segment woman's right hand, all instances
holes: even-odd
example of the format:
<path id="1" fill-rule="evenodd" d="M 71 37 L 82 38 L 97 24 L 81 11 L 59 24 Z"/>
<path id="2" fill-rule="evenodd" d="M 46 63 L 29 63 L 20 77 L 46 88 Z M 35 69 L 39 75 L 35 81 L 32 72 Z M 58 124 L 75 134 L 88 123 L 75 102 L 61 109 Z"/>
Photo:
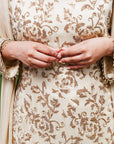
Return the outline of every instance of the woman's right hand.
<path id="1" fill-rule="evenodd" d="M 56 61 L 57 59 L 57 54 L 58 54 L 56 49 L 50 47 L 37 42 L 27 41 L 12 41 L 10 42 L 3 48 L 2 53 L 3 57 L 6 59 L 10 60 L 17 59 L 19 60 L 26 65 L 33 68 L 42 68 L 50 66 L 52 62 Z"/>

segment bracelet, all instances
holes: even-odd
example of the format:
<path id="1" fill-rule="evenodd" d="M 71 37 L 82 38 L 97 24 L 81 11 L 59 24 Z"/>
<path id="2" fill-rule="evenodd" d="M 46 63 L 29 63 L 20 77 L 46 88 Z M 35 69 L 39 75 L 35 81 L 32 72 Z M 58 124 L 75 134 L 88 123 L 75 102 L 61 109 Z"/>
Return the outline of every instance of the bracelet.
<path id="1" fill-rule="evenodd" d="M 8 39 L 7 40 L 3 40 L 2 44 L 1 42 L 0 50 L 2 53 L 2 51 L 6 46 L 8 43 L 12 41 L 13 40 Z"/>
<path id="2" fill-rule="evenodd" d="M 1 53 L 2 46 L 1 48 L 2 43 L 7 39 L 2 38 L 4 39 L 0 39 L 0 51 Z"/>

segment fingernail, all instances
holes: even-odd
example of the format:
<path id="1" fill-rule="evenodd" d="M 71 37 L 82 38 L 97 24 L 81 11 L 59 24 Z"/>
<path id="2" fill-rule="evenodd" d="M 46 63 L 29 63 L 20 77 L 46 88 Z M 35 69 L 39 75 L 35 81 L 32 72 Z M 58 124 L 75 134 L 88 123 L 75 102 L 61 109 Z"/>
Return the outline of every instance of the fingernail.
<path id="1" fill-rule="evenodd" d="M 62 60 L 59 60 L 59 63 L 62 63 Z"/>
<path id="2" fill-rule="evenodd" d="M 56 56 L 59 58 L 61 58 L 61 53 L 60 53 Z"/>

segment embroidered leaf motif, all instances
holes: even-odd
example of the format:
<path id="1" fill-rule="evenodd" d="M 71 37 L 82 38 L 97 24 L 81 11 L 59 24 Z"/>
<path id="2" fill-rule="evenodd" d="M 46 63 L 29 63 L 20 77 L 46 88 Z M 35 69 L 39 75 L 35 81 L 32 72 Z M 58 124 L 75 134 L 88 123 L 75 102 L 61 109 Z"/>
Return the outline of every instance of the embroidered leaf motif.
<path id="1" fill-rule="evenodd" d="M 69 93 L 69 89 L 60 89 L 60 91 L 66 94 Z"/>
<path id="2" fill-rule="evenodd" d="M 43 92 L 43 95 L 46 88 L 46 84 L 44 80 L 42 83 L 42 94 Z"/>
<path id="3" fill-rule="evenodd" d="M 67 116 L 63 110 L 62 116 L 65 118 L 67 118 Z"/>
<path id="4" fill-rule="evenodd" d="M 40 96 L 38 96 L 37 101 L 38 102 L 40 102 L 43 98 Z"/>
<path id="5" fill-rule="evenodd" d="M 66 135 L 64 130 L 62 133 L 62 139 L 63 137 L 66 141 Z"/>
<path id="6" fill-rule="evenodd" d="M 96 136 L 96 134 L 91 135 L 90 136 L 88 135 L 85 136 L 87 137 L 91 140 L 94 140 Z"/>
<path id="7" fill-rule="evenodd" d="M 81 9 L 81 11 L 86 10 L 84 9 L 93 10 L 93 8 L 89 5 L 88 4 L 84 5 Z"/>
<path id="8" fill-rule="evenodd" d="M 85 24 L 86 23 L 79 23 L 78 25 L 77 23 L 77 28 L 83 27 Z"/>
<path id="9" fill-rule="evenodd" d="M 73 99 L 75 100 L 71 99 L 72 101 L 78 105 L 79 105 L 79 100 L 75 99 Z"/>
<path id="10" fill-rule="evenodd" d="M 57 93 L 58 91 L 59 90 L 52 89 L 52 93 Z"/>
<path id="11" fill-rule="evenodd" d="M 60 92 L 58 96 L 60 97 L 58 98 L 64 98 L 65 99 Z"/>
<path id="12" fill-rule="evenodd" d="M 44 108 L 46 105 L 46 103 L 41 103 Z"/>

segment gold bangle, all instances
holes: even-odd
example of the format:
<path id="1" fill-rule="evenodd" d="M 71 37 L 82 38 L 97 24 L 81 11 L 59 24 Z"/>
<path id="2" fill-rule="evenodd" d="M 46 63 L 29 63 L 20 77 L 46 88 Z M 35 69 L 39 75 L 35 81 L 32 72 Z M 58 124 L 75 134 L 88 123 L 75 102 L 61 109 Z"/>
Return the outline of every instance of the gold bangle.
<path id="1" fill-rule="evenodd" d="M 6 40 L 4 40 L 1 44 L 1 53 L 2 51 L 6 46 L 8 43 L 12 41 L 13 40 L 8 39 Z"/>

